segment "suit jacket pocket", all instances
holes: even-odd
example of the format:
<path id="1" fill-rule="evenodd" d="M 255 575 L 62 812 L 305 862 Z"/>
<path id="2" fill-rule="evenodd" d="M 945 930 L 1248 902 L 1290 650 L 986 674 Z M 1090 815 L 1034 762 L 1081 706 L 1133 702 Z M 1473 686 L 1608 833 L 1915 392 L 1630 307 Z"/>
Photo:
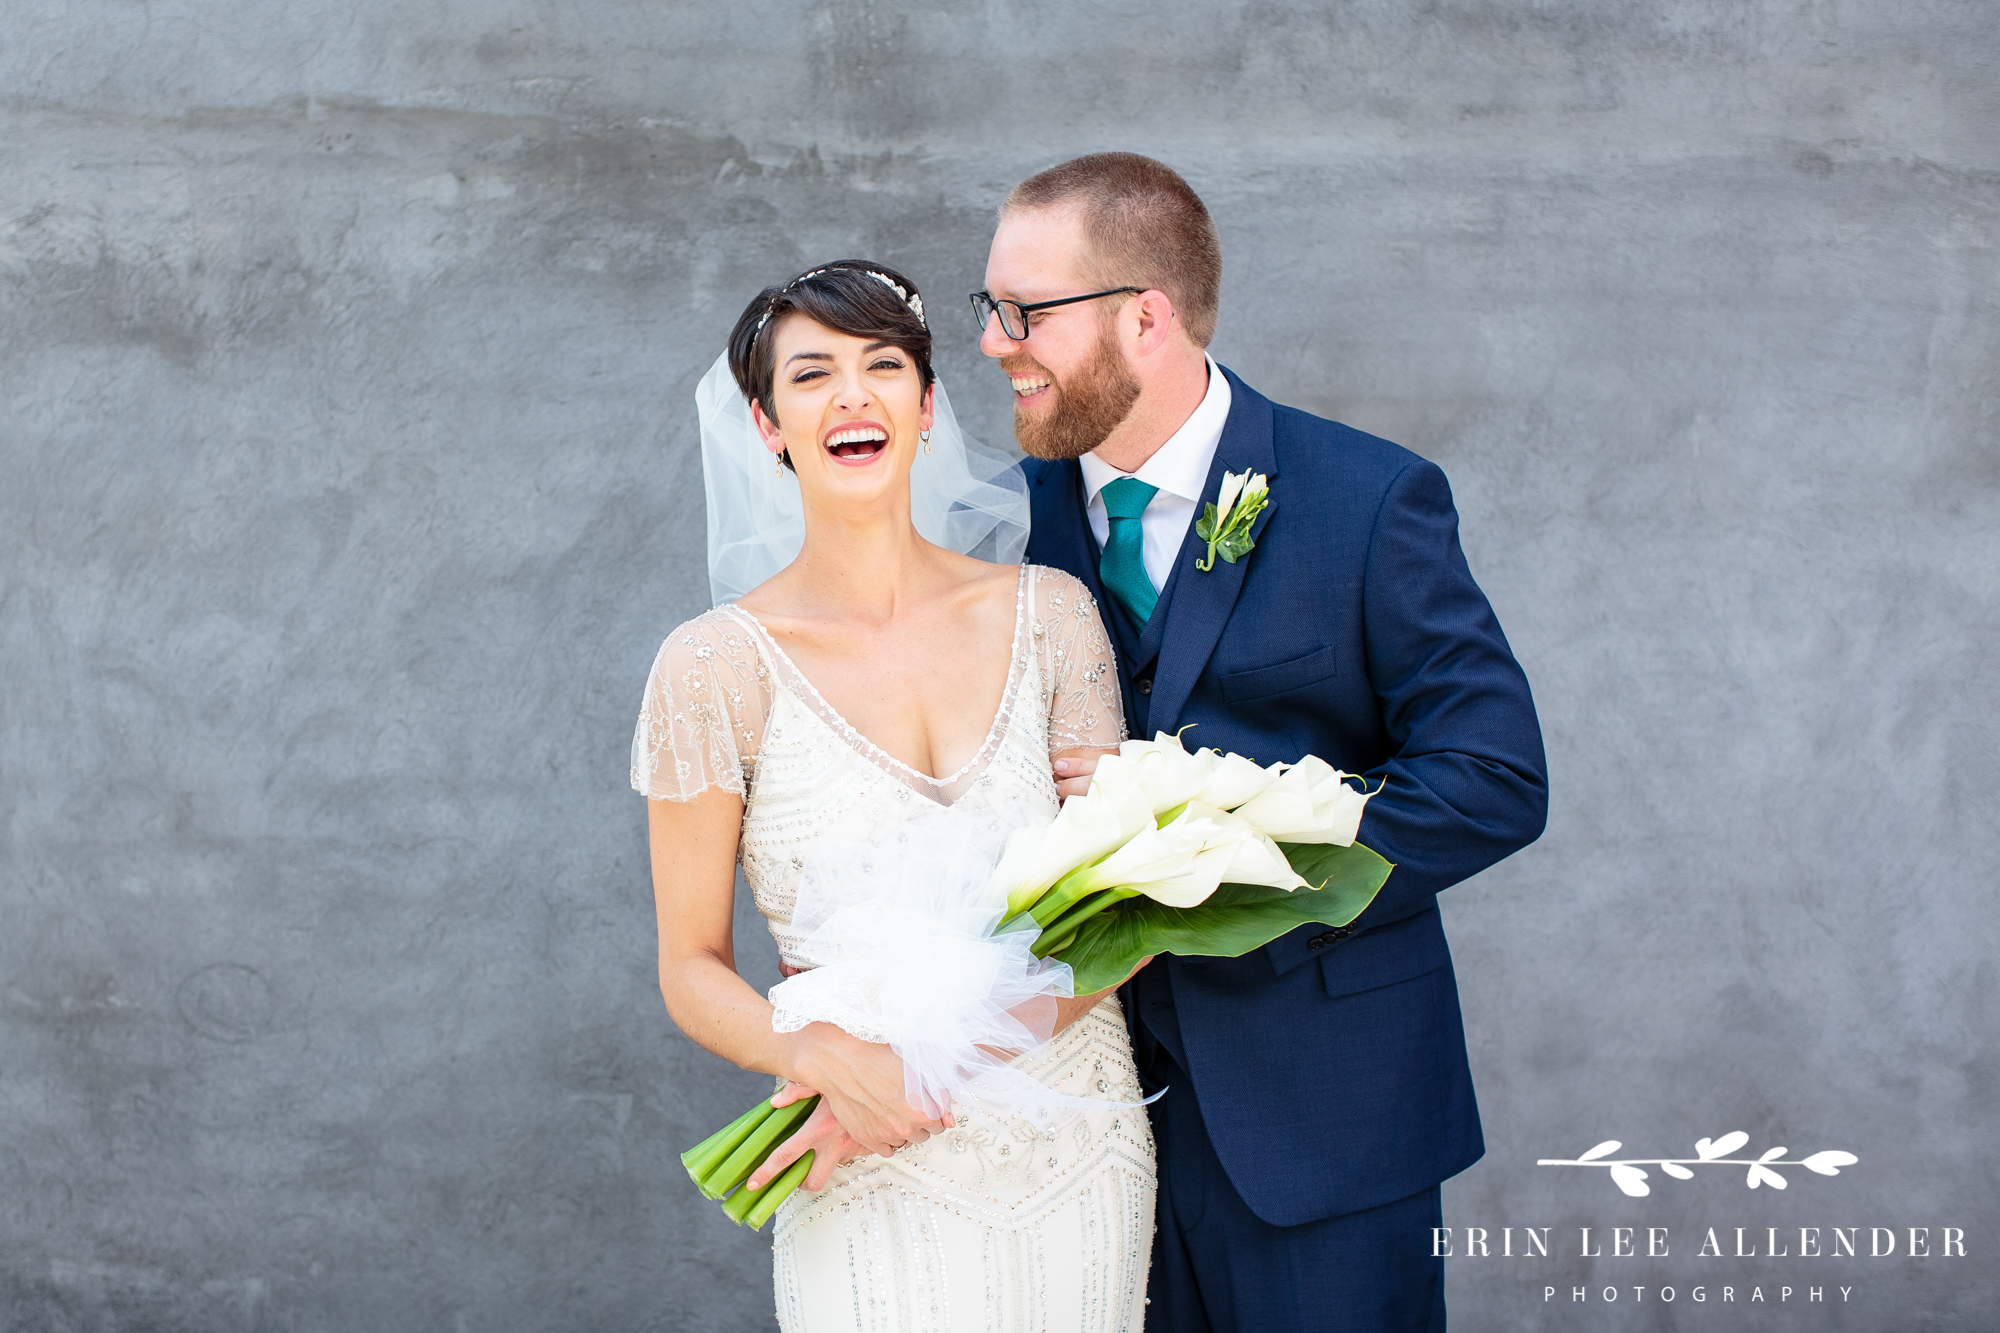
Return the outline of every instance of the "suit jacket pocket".
<path id="1" fill-rule="evenodd" d="M 1439 914 L 1436 909 L 1362 933 L 1326 949 L 1319 958 L 1324 990 L 1329 998 L 1338 998 L 1406 981 L 1449 965 L 1450 957 Z"/>
<path id="2" fill-rule="evenodd" d="M 1337 656 L 1335 648 L 1327 647 L 1294 659 L 1268 666 L 1226 673 L 1220 675 L 1220 687 L 1225 703 L 1233 705 L 1257 699 L 1289 693 L 1331 678 L 1337 674 Z"/>

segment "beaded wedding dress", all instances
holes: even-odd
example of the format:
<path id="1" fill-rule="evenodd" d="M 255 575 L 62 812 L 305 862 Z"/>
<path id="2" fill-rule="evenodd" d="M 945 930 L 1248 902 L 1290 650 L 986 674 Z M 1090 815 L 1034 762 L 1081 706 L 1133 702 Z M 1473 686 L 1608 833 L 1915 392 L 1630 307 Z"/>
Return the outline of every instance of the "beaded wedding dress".
<path id="1" fill-rule="evenodd" d="M 788 1333 L 940 1333 L 963 1330 L 1131 1332 L 1141 1329 L 1154 1214 L 1154 1149 L 1122 1010 L 1114 995 L 1014 1065 L 1060 1092 L 1124 1105 L 1074 1116 L 1046 1131 L 1024 1118 L 960 1111 L 956 1128 L 887 1158 L 868 1156 L 837 1170 L 825 1192 L 792 1195 L 774 1219 L 774 1281 L 780 1327 Z M 983 745 L 959 771 L 936 779 L 910 768 L 870 743 L 833 710 L 748 611 L 721 606 L 675 629 L 655 660 L 634 744 L 633 785 L 652 799 L 687 799 L 714 785 L 745 797 L 740 856 L 745 877 L 787 965 L 811 968 L 807 935 L 791 924 L 800 883 L 816 841 L 889 846 L 921 824 L 934 837 L 936 820 L 1053 817 L 1057 803 L 1049 758 L 1064 747 L 1118 744 L 1124 726 L 1110 645 L 1092 600 L 1077 579 L 1057 571 L 1024 565 L 1017 586 L 1017 612 L 1006 689 Z"/>

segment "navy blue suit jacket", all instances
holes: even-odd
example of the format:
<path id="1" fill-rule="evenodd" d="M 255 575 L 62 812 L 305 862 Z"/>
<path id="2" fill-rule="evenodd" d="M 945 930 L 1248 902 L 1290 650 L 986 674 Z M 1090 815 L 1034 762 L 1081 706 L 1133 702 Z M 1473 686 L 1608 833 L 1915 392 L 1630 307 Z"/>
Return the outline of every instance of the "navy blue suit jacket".
<path id="1" fill-rule="evenodd" d="M 1460 550 L 1455 509 L 1442 470 L 1398 445 L 1269 401 L 1228 371 L 1233 400 L 1202 500 L 1214 501 L 1223 472 L 1259 471 L 1270 477 L 1272 504 L 1258 522 L 1251 554 L 1203 573 L 1193 567 L 1206 548 L 1190 530 L 1153 616 L 1142 631 L 1103 593 L 1078 463 L 1026 461 L 1033 517 L 1028 559 L 1078 575 L 1097 597 L 1116 640 L 1131 732 L 1143 736 L 1193 725 L 1185 741 L 1273 762 L 1311 754 L 1384 785 L 1364 815 L 1359 840 L 1396 865 L 1380 895 L 1346 933 L 1308 925 L 1241 959 L 1160 958 L 1125 993 L 1143 1074 L 1191 1077 L 1216 1153 L 1244 1201 L 1268 1223 L 1291 1226 L 1403 1198 L 1461 1171 L 1484 1153 L 1457 997 L 1435 895 L 1535 840 L 1546 823 L 1546 760 L 1528 684 Z"/>

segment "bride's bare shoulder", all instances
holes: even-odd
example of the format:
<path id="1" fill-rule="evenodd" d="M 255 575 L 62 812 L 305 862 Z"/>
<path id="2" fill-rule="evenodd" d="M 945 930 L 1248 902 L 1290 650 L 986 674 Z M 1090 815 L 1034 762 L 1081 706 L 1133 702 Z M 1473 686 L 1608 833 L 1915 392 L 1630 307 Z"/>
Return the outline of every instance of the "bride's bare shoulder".
<path id="1" fill-rule="evenodd" d="M 949 551 L 941 551 L 948 574 L 946 595 L 962 605 L 966 602 L 1005 601 L 1011 604 L 1023 567 L 1019 564 L 1000 564 Z"/>
<path id="2" fill-rule="evenodd" d="M 733 605 L 761 618 L 767 615 L 782 615 L 786 606 L 796 598 L 794 572 L 788 567 L 780 570 L 736 599 Z"/>

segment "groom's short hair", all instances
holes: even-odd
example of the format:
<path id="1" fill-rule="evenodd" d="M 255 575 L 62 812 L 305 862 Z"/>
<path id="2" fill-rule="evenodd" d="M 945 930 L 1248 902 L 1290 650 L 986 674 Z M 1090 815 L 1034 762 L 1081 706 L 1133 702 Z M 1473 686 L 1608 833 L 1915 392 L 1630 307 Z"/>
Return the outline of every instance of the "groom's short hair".
<path id="1" fill-rule="evenodd" d="M 1154 159 L 1128 152 L 1105 152 L 1072 159 L 1030 177 L 1014 187 L 1000 208 L 1002 217 L 1018 209 L 1073 208 L 1080 210 L 1094 281 L 1105 287 L 1132 285 L 1166 292 L 1195 345 L 1206 347 L 1213 336 L 1217 319 L 1222 259 L 1217 229 L 1201 199 L 1178 173 Z"/>

